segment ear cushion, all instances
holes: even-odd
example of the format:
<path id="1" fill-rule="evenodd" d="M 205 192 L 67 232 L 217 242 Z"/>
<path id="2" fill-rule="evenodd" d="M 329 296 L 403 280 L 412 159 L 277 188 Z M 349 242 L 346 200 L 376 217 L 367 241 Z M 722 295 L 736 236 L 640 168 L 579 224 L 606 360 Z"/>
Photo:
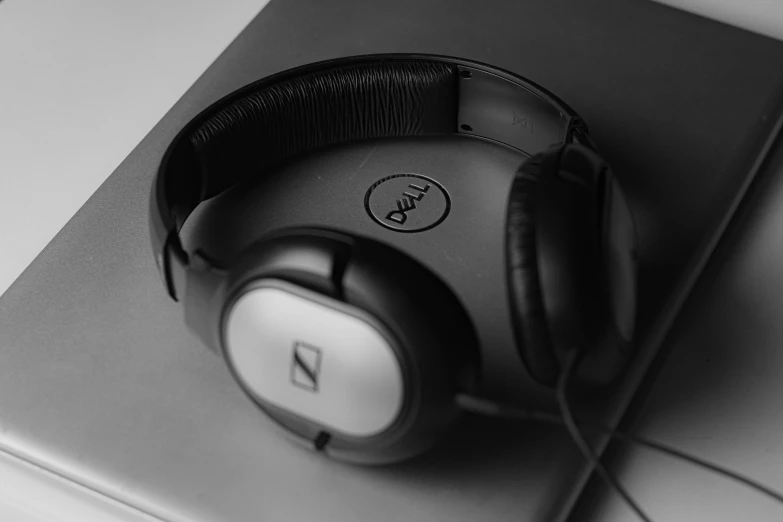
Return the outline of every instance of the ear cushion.
<path id="1" fill-rule="evenodd" d="M 554 386 L 560 373 L 561 358 L 574 347 L 587 348 L 586 356 L 579 369 L 577 382 L 592 387 L 608 384 L 619 374 L 628 358 L 635 311 L 635 235 L 631 213 L 607 163 L 593 150 L 579 144 L 560 144 L 532 157 L 521 166 L 512 184 L 507 211 L 506 252 L 509 303 L 513 330 L 518 351 L 531 377 L 540 384 Z"/>
<path id="2" fill-rule="evenodd" d="M 541 384 L 553 386 L 561 369 L 553 350 L 552 341 L 543 301 L 541 283 L 539 275 L 535 228 L 535 207 L 537 186 L 543 176 L 557 171 L 563 148 L 559 147 L 538 154 L 530 158 L 520 167 L 512 184 L 507 209 L 506 236 L 506 259 L 509 302 L 515 339 L 520 355 L 532 378 Z"/>

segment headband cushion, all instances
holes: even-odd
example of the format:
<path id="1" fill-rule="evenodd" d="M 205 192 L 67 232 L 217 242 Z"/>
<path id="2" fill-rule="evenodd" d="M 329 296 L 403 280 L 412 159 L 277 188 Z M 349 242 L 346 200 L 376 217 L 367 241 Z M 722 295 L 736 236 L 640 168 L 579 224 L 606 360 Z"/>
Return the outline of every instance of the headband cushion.
<path id="1" fill-rule="evenodd" d="M 257 175 L 273 163 L 298 153 L 337 143 L 367 139 L 452 132 L 456 129 L 457 85 L 456 67 L 446 63 L 419 61 L 382 61 L 368 64 L 357 64 L 317 71 L 263 86 L 232 102 L 204 121 L 190 136 L 188 141 L 195 161 L 190 162 L 200 173 L 200 200 L 206 199 L 249 177 Z"/>

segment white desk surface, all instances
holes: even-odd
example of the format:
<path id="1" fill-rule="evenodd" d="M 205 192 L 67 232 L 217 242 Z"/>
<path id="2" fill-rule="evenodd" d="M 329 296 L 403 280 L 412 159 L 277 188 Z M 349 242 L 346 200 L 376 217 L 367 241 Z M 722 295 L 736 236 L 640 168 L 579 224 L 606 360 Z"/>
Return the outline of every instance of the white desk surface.
<path id="1" fill-rule="evenodd" d="M 3 242 L 3 254 L 0 258 L 0 291 L 1 295 L 129 153 L 269 0 L 233 0 L 226 3 L 212 0 L 139 0 L 132 2 L 113 0 L 7 0 L 0 2 L 0 236 Z"/>
<path id="2" fill-rule="evenodd" d="M 269 0 L 235 0 L 228 2 L 201 0 L 136 1 L 102 0 L 7 0 L 0 2 L 0 237 L 4 243 L 0 259 L 0 295 L 4 292 L 51 239 L 226 46 Z M 0 453 L 0 520 L 12 522 L 97 520 L 127 522 L 151 519 Z M 689 502 L 699 505 L 699 498 L 684 498 L 682 464 L 640 453 L 627 462 L 622 476 L 655 514 L 666 515 L 666 520 L 692 520 L 715 520 L 716 509 L 687 509 L 677 514 L 677 507 Z M 659 0 L 665 3 L 783 40 L 783 0 Z M 710 437 L 698 445 L 712 453 L 754 442 L 760 436 L 756 431 L 710 427 Z M 758 500 L 739 489 L 720 487 L 724 501 L 717 513 L 734 513 L 744 519 L 752 512 L 751 503 Z M 612 520 L 628 520 L 630 513 L 614 503 L 608 509 Z M 672 425 L 666 429 L 683 431 L 680 438 L 669 435 L 670 440 L 698 437 Z M 669 417 L 689 414 L 686 407 L 669 412 Z M 715 479 L 699 475 L 702 484 L 711 485 Z M 748 469 L 764 469 L 763 462 L 757 462 Z M 752 415 L 774 415 L 773 411 L 756 412 Z"/>

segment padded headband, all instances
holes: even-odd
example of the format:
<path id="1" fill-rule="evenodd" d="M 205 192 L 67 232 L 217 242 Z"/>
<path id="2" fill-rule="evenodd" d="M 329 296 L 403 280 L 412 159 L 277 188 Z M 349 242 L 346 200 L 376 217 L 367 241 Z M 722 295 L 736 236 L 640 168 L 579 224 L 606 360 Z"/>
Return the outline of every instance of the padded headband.
<path id="1" fill-rule="evenodd" d="M 583 123 L 568 106 L 540 87 L 520 77 L 487 65 L 451 58 L 421 55 L 372 55 L 325 61 L 287 71 L 258 81 L 222 99 L 191 121 L 177 136 L 165 154 L 152 191 L 150 226 L 156 261 L 171 296 L 175 299 L 189 261 L 178 236 L 182 224 L 198 204 L 243 181 L 260 175 L 277 161 L 327 145 L 377 138 L 462 133 L 500 142 L 532 156 L 553 144 L 586 139 Z"/>

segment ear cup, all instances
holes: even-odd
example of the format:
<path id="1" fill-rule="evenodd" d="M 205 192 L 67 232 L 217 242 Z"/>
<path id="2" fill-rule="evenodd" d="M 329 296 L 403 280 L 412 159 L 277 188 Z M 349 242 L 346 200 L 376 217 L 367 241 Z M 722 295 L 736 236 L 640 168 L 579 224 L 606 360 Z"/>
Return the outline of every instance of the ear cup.
<path id="1" fill-rule="evenodd" d="M 453 398 L 459 391 L 470 391 L 477 378 L 480 363 L 478 341 L 469 316 L 448 286 L 426 267 L 400 251 L 366 237 L 344 235 L 332 230 L 298 228 L 279 231 L 260 240 L 232 267 L 222 319 L 221 353 L 248 396 L 295 439 L 343 461 L 370 464 L 397 462 L 416 456 L 435 444 L 452 426 L 461 413 Z"/>
<path id="2" fill-rule="evenodd" d="M 593 151 L 581 145 L 563 143 L 531 158 L 521 166 L 513 183 L 507 208 L 506 249 L 509 303 L 513 330 L 520 355 L 531 376 L 542 385 L 555 386 L 562 359 L 568 350 L 578 347 L 586 349 L 585 372 L 580 371 L 580 380 L 593 383 L 610 382 L 622 367 L 633 326 L 629 316 L 635 314 L 635 265 L 628 254 L 633 248 L 633 229 L 629 210 L 607 163 Z"/>

